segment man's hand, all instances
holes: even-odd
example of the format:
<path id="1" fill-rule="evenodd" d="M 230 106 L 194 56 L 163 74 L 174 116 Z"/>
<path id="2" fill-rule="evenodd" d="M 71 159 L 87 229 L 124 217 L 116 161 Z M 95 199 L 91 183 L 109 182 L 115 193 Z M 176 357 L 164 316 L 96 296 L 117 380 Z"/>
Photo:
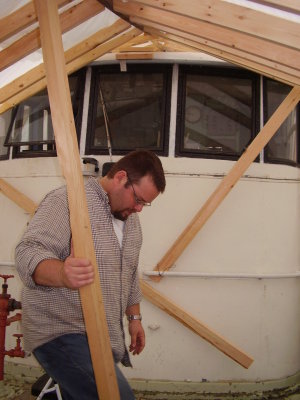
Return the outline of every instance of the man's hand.
<path id="1" fill-rule="evenodd" d="M 145 335 L 144 330 L 142 326 L 141 321 L 137 320 L 133 320 L 129 322 L 129 333 L 131 337 L 131 343 L 129 347 L 129 351 L 134 355 L 139 354 L 141 353 L 145 346 Z"/>
<path id="2" fill-rule="evenodd" d="M 71 254 L 64 261 L 57 259 L 47 259 L 40 262 L 33 273 L 33 279 L 37 285 L 53 287 L 66 287 L 75 290 L 81 287 L 92 283 L 94 279 L 94 267 L 88 259 L 74 257 L 73 247 L 71 244 Z"/>
<path id="3" fill-rule="evenodd" d="M 62 266 L 60 271 L 60 275 L 63 286 L 72 289 L 78 289 L 81 287 L 92 283 L 94 279 L 94 270 L 93 266 L 88 259 L 80 258 L 73 257 L 72 253 L 70 256 L 66 258 Z"/>

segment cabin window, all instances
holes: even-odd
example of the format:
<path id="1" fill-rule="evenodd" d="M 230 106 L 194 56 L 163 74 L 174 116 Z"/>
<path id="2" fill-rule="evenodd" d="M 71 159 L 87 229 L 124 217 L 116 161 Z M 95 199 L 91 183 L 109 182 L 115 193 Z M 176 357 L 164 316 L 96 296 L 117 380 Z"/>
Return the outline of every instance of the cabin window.
<path id="1" fill-rule="evenodd" d="M 298 104 L 283 123 L 265 148 L 265 161 L 272 163 L 280 163 L 296 165 L 299 161 L 299 154 L 298 150 L 299 144 L 299 104 Z M 280 82 L 265 78 L 264 81 L 264 122 L 266 122 L 275 111 L 291 90 L 291 87 Z"/>
<path id="2" fill-rule="evenodd" d="M 179 83 L 177 121 L 176 155 L 183 156 L 210 158 L 237 159 L 252 140 L 258 130 L 257 111 L 258 101 L 256 101 L 258 80 L 257 76 L 249 72 L 231 68 L 199 67 L 181 66 L 179 72 Z"/>
<path id="3" fill-rule="evenodd" d="M 127 64 L 127 72 L 121 72 L 119 66 L 93 68 L 88 124 L 88 132 L 86 144 L 86 154 L 109 154 L 123 154 L 136 149 L 149 149 L 161 155 L 167 154 L 170 106 L 171 80 L 171 67 L 166 65 L 141 65 Z"/>
<path id="4" fill-rule="evenodd" d="M 46 89 L 27 99 L 15 107 L 11 112 L 11 118 L 5 141 L 5 146 L 13 146 L 13 158 L 29 157 L 52 156 L 56 156 L 56 152 L 49 100 L 47 91 Z M 84 77 L 81 71 L 69 77 L 69 82 L 73 109 L 78 139 L 81 125 L 82 104 L 84 83 Z"/>

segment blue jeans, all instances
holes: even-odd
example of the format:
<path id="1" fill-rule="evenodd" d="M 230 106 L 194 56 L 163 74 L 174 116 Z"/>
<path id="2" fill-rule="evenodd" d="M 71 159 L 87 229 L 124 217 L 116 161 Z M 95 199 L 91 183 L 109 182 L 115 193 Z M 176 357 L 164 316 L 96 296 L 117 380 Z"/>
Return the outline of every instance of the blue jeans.
<path id="1" fill-rule="evenodd" d="M 86 335 L 78 334 L 66 334 L 55 339 L 35 349 L 33 354 L 49 376 L 53 378 L 59 385 L 62 394 L 63 400 L 98 400 L 98 395 L 88 343 Z M 121 400 L 135 400 L 133 392 L 126 379 L 115 363 L 115 369 Z"/>

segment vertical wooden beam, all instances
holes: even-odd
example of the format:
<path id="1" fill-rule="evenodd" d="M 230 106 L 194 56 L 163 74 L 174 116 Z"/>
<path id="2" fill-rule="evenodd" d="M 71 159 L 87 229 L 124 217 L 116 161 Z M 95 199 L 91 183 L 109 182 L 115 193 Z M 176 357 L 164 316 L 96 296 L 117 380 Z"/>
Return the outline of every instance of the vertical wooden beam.
<path id="1" fill-rule="evenodd" d="M 154 269 L 161 272 L 168 270 L 176 261 L 206 222 L 238 181 L 263 148 L 269 141 L 284 121 L 300 100 L 300 87 L 298 86 L 293 88 L 285 99 L 265 125 L 260 132 L 251 143 L 233 167 L 217 188 L 208 199 L 203 206 L 184 230 Z M 151 278 L 157 282 L 162 278 L 159 276 Z"/>
<path id="2" fill-rule="evenodd" d="M 94 283 L 80 289 L 80 294 L 83 312 L 96 381 L 99 397 L 103 400 L 120 399 L 119 394 L 107 325 L 93 241 L 86 200 L 83 180 L 70 95 L 70 91 L 65 66 L 64 54 L 58 12 L 56 3 L 51 0 L 35 0 L 36 9 L 40 26 L 41 38 L 50 104 L 58 157 L 64 175 L 66 180 L 70 213 L 70 219 L 75 256 L 91 259 L 95 272 L 95 279 Z"/>

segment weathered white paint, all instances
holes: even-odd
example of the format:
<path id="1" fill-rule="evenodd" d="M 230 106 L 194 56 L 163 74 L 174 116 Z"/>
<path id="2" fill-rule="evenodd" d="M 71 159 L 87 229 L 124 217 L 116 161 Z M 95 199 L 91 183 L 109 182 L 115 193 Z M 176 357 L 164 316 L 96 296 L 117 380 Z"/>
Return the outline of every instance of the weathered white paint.
<path id="1" fill-rule="evenodd" d="M 133 378 L 201 381 L 205 379 L 216 381 L 223 380 L 255 380 L 276 379 L 295 374 L 300 368 L 300 344 L 299 340 L 300 326 L 298 315 L 299 293 L 299 282 L 296 278 L 277 280 L 242 280 L 187 278 L 172 279 L 165 276 L 162 281 L 153 285 L 214 330 L 254 357 L 255 361 L 249 370 L 245 370 L 190 331 L 146 301 L 142 305 L 148 346 L 143 354 L 134 358 L 134 368 L 125 370 L 126 375 Z M 177 261 L 174 271 L 189 271 L 233 273 L 292 273 L 299 264 L 299 174 L 297 169 L 291 167 L 254 164 L 248 171 L 249 176 L 240 181 L 188 248 Z M 221 180 L 213 174 L 225 174 L 233 163 L 223 161 L 176 159 L 162 158 L 167 175 L 167 188 L 165 193 L 156 200 L 152 207 L 143 211 L 141 217 L 144 233 L 144 243 L 140 260 L 140 272 L 153 268 Z M 56 158 L 15 160 L 1 162 L 0 175 L 36 202 L 40 201 L 44 194 L 63 183 Z M 1 226 L 0 235 L 1 261 L 13 261 L 13 250 L 29 219 L 25 212 L 1 194 L 0 199 Z M 20 299 L 20 283 L 17 277 L 9 282 L 9 292 L 16 299 Z M 7 329 L 7 349 L 14 345 L 12 334 L 20 331 L 19 323 L 15 323 Z M 12 267 L 0 267 L 1 273 L 11 273 Z M 15 359 L 14 362 L 32 363 L 31 358 L 25 360 Z M 155 331 L 152 326 L 159 326 Z"/>

